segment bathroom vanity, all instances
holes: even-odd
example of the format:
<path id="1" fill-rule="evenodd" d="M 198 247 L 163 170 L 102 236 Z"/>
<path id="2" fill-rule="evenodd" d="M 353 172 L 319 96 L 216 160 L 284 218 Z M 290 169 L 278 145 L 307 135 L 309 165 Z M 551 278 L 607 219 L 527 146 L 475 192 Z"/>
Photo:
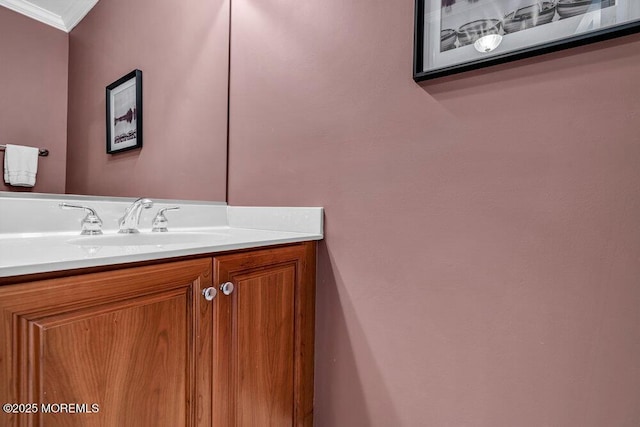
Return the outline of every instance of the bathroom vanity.
<path id="1" fill-rule="evenodd" d="M 316 240 L 322 239 L 322 210 L 318 208 L 231 208 L 224 205 L 189 206 L 191 223 L 201 216 L 216 224 L 200 222 L 189 228 L 175 216 L 175 232 L 153 234 L 141 227 L 142 232 L 130 241 L 107 229 L 102 236 L 79 236 L 74 232 L 6 232 L 0 228 L 0 363 L 4 380 L 0 382 L 0 401 L 14 405 L 0 415 L 0 425 L 81 426 L 308 426 L 313 424 L 313 364 Z M 82 200 L 93 205 L 97 213 L 122 210 L 112 202 Z M 4 217 L 20 209 L 0 197 L 0 211 Z M 199 207 L 210 212 L 194 214 Z"/>

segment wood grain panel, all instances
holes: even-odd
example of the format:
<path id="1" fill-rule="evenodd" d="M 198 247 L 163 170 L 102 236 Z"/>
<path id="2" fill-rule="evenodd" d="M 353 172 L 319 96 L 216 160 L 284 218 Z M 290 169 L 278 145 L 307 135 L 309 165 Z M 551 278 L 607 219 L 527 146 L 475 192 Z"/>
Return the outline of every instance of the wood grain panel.
<path id="1" fill-rule="evenodd" d="M 297 280 L 295 322 L 296 337 L 295 342 L 295 358 L 294 381 L 295 399 L 294 410 L 295 414 L 294 423 L 295 427 L 308 427 L 313 426 L 314 388 L 315 314 L 316 276 L 316 258 L 317 242 L 305 242 L 303 256 L 300 262 Z"/>
<path id="2" fill-rule="evenodd" d="M 188 338 L 191 334 L 186 292 L 175 295 L 167 294 L 151 299 L 140 299 L 134 307 L 109 307 L 114 310 L 97 316 L 88 310 L 81 316 L 72 315 L 33 323 L 34 334 L 38 334 L 41 345 L 33 347 L 32 359 L 40 377 L 41 389 L 35 391 L 34 396 L 44 403 L 66 402 L 99 403 L 102 413 L 71 416 L 67 414 L 40 414 L 41 425 L 77 426 L 124 425 L 142 425 L 156 419 L 156 425 L 172 426 L 189 425 L 186 405 L 175 405 L 187 401 L 188 365 L 190 359 Z"/>
<path id="3" fill-rule="evenodd" d="M 295 265 L 288 265 L 248 275 L 236 277 L 234 324 L 235 345 L 232 363 L 236 366 L 238 426 L 291 426 L 293 421 L 294 319 L 294 295 Z"/>

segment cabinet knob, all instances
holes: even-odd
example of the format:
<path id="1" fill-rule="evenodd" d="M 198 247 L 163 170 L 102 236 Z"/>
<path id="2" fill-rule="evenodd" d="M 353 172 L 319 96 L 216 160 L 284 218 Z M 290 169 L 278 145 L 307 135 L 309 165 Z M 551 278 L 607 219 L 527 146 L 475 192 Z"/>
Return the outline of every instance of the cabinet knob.
<path id="1" fill-rule="evenodd" d="M 220 289 L 223 293 L 225 295 L 229 295 L 233 292 L 234 288 L 234 286 L 232 282 L 226 282 L 221 285 L 220 284 Z"/>
<path id="2" fill-rule="evenodd" d="M 202 294 L 207 301 L 211 301 L 216 297 L 217 291 L 214 287 L 208 287 L 202 291 Z"/>

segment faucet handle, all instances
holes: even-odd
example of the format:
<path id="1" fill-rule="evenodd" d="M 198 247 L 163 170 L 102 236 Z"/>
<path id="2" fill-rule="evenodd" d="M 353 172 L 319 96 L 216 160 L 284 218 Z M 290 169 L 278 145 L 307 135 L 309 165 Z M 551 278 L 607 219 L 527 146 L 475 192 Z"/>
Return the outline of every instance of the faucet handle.
<path id="1" fill-rule="evenodd" d="M 86 211 L 87 215 L 82 219 L 81 224 L 82 228 L 81 235 L 98 235 L 102 234 L 102 221 L 97 214 L 95 210 L 89 207 L 85 206 L 69 204 L 70 203 L 61 202 L 58 206 L 62 209 L 82 209 Z"/>
<path id="2" fill-rule="evenodd" d="M 154 218 L 152 224 L 152 232 L 166 232 L 168 231 L 167 227 L 168 221 L 164 213 L 169 210 L 177 210 L 181 208 L 177 206 L 173 207 L 164 208 L 160 209 Z"/>

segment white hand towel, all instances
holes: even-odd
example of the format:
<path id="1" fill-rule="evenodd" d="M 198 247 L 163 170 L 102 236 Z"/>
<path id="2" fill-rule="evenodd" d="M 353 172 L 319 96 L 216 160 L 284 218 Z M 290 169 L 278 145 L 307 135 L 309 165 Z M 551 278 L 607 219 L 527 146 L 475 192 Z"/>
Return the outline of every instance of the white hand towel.
<path id="1" fill-rule="evenodd" d="M 38 156 L 39 152 L 38 148 L 23 146 L 19 146 L 7 144 L 4 155 L 4 179 L 5 183 L 14 186 L 33 187 L 35 184 L 38 165 Z"/>

